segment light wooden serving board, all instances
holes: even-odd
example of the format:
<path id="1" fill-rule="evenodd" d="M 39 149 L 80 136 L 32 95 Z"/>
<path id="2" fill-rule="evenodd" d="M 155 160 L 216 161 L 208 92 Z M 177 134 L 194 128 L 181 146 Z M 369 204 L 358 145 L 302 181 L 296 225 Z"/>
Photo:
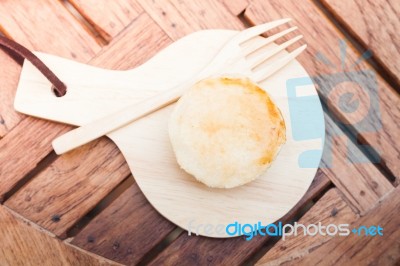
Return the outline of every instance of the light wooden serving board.
<path id="1" fill-rule="evenodd" d="M 169 106 L 108 135 L 117 145 L 125 157 L 134 177 L 147 199 L 163 216 L 184 229 L 209 237 L 231 237 L 227 234 L 216 232 L 216 226 L 220 224 L 224 226 L 234 222 L 254 224 L 260 221 L 264 225 L 275 222 L 288 212 L 303 196 L 314 178 L 317 167 L 304 168 L 299 166 L 299 158 L 302 153 L 311 150 L 323 150 L 323 137 L 309 140 L 295 141 L 292 135 L 292 126 L 288 102 L 286 83 L 288 79 L 309 77 L 299 62 L 294 61 L 259 85 L 271 95 L 281 110 L 286 122 L 287 140 L 273 164 L 263 176 L 246 185 L 232 189 L 212 189 L 198 182 L 178 166 L 167 134 L 168 118 L 175 105 Z M 208 30 L 191 34 L 172 44 L 140 67 L 126 71 L 112 71 L 98 68 L 42 53 L 36 53 L 68 86 L 67 96 L 58 98 L 51 92 L 49 83 L 30 63 L 25 61 L 18 86 L 15 102 L 15 109 L 23 113 L 41 118 L 74 125 L 82 125 L 149 97 L 191 77 L 210 61 L 218 51 L 236 32 L 225 30 Z M 315 122 L 317 128 L 323 126 L 322 108 L 318 108 L 322 118 Z M 312 84 L 307 91 L 308 95 L 318 95 Z M 203 230 L 208 223 L 214 230 Z"/>

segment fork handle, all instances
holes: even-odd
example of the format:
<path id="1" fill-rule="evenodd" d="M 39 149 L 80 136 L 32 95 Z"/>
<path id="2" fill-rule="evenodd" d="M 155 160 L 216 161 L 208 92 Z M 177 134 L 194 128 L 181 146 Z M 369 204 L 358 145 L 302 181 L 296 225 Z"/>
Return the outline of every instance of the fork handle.
<path id="1" fill-rule="evenodd" d="M 80 127 L 70 131 L 52 141 L 52 145 L 56 153 L 60 155 L 92 141 L 102 136 L 110 133 L 135 121 L 170 104 L 178 100 L 183 94 L 186 88 L 191 85 L 192 81 L 188 81 L 178 86 L 152 97 L 137 104 L 127 106 L 126 108 Z"/>

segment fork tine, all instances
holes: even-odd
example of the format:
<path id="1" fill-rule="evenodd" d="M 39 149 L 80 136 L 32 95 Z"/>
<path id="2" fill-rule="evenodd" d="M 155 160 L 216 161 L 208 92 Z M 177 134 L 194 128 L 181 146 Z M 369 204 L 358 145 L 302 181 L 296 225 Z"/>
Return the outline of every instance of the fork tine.
<path id="1" fill-rule="evenodd" d="M 255 26 L 254 26 L 243 31 L 237 35 L 237 40 L 239 44 L 243 43 L 243 42 L 261 34 L 269 30 L 291 21 L 291 18 L 285 18 L 287 19 L 283 19 L 263 24 Z"/>
<path id="2" fill-rule="evenodd" d="M 300 54 L 306 49 L 307 45 L 306 44 L 296 49 L 290 53 L 284 56 L 269 63 L 267 69 L 264 68 L 257 71 L 252 77 L 255 82 L 261 82 L 292 61 Z"/>
<path id="3" fill-rule="evenodd" d="M 281 51 L 285 49 L 302 38 L 303 36 L 304 35 L 300 35 L 298 36 L 297 36 L 270 50 L 268 50 L 260 54 L 258 54 L 256 58 L 252 60 L 249 60 L 249 64 L 253 70 L 256 66 L 257 66 L 265 61 L 269 58 L 275 55 Z"/>
<path id="4" fill-rule="evenodd" d="M 297 29 L 299 27 L 295 26 L 293 27 L 277 33 L 273 35 L 263 39 L 263 40 L 257 43 L 250 45 L 249 45 L 244 48 L 243 49 L 243 54 L 246 56 L 254 52 L 268 44 L 289 33 Z"/>

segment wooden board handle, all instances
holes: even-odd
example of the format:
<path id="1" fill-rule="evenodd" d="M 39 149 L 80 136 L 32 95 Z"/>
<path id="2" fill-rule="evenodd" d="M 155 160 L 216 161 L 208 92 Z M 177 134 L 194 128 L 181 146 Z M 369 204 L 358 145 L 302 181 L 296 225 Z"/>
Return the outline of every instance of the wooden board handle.
<path id="1" fill-rule="evenodd" d="M 129 106 L 117 112 L 105 117 L 73 130 L 55 139 L 52 143 L 52 145 L 56 153 L 60 155 L 92 141 L 100 137 L 118 129 L 166 106 L 176 101 L 181 97 L 185 90 L 189 85 L 190 81 L 186 83 L 152 97 L 137 104 Z"/>

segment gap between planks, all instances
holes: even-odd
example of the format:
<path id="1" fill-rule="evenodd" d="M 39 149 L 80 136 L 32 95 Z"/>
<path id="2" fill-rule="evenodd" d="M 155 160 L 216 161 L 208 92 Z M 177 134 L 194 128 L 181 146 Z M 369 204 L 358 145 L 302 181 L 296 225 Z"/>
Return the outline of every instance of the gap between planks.
<path id="1" fill-rule="evenodd" d="M 137 264 L 138 266 L 143 265 L 147 265 L 153 260 L 166 248 L 178 238 L 181 234 L 187 232 L 182 229 L 183 228 L 177 227 L 169 233 L 162 241 L 155 246 L 141 258 L 141 259 Z"/>
<path id="2" fill-rule="evenodd" d="M 80 219 L 67 230 L 65 236 L 68 240 L 69 243 L 86 225 L 100 213 L 109 206 L 123 193 L 131 186 L 135 183 L 134 177 L 130 174 L 118 185 L 107 195 L 101 200 L 100 200 L 96 206 Z"/>
<path id="3" fill-rule="evenodd" d="M 362 148 L 361 148 L 360 144 L 358 141 L 356 134 L 354 130 L 347 127 L 342 126 L 335 122 L 334 122 L 336 126 L 340 129 L 352 144 L 357 147 L 368 160 L 373 162 L 377 153 L 376 149 L 370 150 Z M 396 177 L 392 172 L 391 170 L 386 167 L 383 163 L 374 163 L 375 168 L 394 186 L 396 187 L 398 185 L 397 182 Z M 330 113 L 326 103 L 322 100 L 321 99 L 321 104 L 323 108 L 324 113 L 332 120 L 330 121 L 335 121 L 335 119 L 334 114 Z"/>
<path id="4" fill-rule="evenodd" d="M 66 264 L 70 265 L 78 263 L 85 265 L 121 265 L 112 261 L 86 251 L 74 246 L 65 244 L 46 232 L 37 231 L 36 226 L 3 206 L 0 206 L 0 236 L 2 240 L 0 244 L 0 265 L 44 265 L 57 264 L 61 265 Z"/>
<path id="5" fill-rule="evenodd" d="M 294 264 L 296 259 L 304 256 L 317 247 L 333 239 L 331 236 L 317 234 L 311 237 L 302 234 L 303 230 L 301 228 L 300 231 L 297 235 L 288 235 L 285 240 L 279 240 L 257 263 L 257 265 L 277 265 Z M 299 220 L 299 223 L 306 226 L 310 224 L 316 224 L 320 222 L 324 225 L 334 223 L 334 224 L 343 223 L 351 223 L 360 217 L 352 211 L 343 199 L 339 192 L 335 187 L 326 192 L 322 198 Z"/>
<path id="6" fill-rule="evenodd" d="M 255 251 L 253 255 L 248 258 L 243 264 L 246 265 L 253 265 L 260 259 L 271 249 L 281 240 L 281 237 L 275 237 L 267 240 L 259 249 Z M 286 223 L 284 224 L 289 224 L 293 225 L 294 223 L 299 221 L 318 201 L 319 200 L 313 200 L 305 204 L 295 215 L 295 217 Z M 332 188 L 334 188 L 335 187 L 331 185 L 326 188 L 319 197 L 320 199 L 324 196 L 326 192 Z"/>
<path id="7" fill-rule="evenodd" d="M 368 45 L 361 40 L 357 37 L 356 33 L 351 30 L 346 26 L 344 21 L 342 21 L 335 15 L 333 10 L 329 6 L 329 5 L 326 1 L 316 0 L 312 0 L 314 3 L 336 27 L 346 38 L 360 54 L 362 54 L 369 49 Z M 371 58 L 365 59 L 383 79 L 398 93 L 400 93 L 400 84 L 397 80 L 395 76 L 389 71 L 387 69 L 381 61 L 373 53 Z"/>
<path id="8" fill-rule="evenodd" d="M 97 42 L 100 46 L 104 46 L 108 45 L 111 39 L 107 39 L 103 37 L 101 33 L 94 27 L 92 25 L 68 0 L 61 0 L 62 4 L 65 8 L 81 25 Z"/>
<path id="9" fill-rule="evenodd" d="M 54 151 L 52 151 L 46 156 L 30 171 L 21 179 L 15 184 L 15 186 L 3 195 L 0 194 L 0 204 L 4 203 L 6 201 L 15 193 L 30 182 L 36 175 L 49 166 L 56 160 L 58 156 L 56 155 Z"/>
<path id="10" fill-rule="evenodd" d="M 316 188 L 318 192 L 313 197 L 307 198 L 302 198 L 298 205 L 303 206 L 294 214 L 294 218 L 290 219 L 287 223 L 292 225 L 300 220 L 321 200 L 326 194 L 326 193 L 332 189 L 338 190 L 330 180 L 330 179 L 325 176 L 327 178 L 328 182 L 320 184 L 322 185 Z M 275 244 L 281 240 L 281 237 L 278 237 L 270 239 L 263 245 L 250 257 L 242 264 L 247 265 L 253 265 L 267 253 L 271 249 L 275 246 Z M 324 176 L 324 174 L 317 172 L 317 175 Z M 341 194 L 342 200 L 345 200 L 345 196 Z M 309 188 L 314 189 L 313 186 Z M 351 211 L 355 212 L 354 210 Z"/>

